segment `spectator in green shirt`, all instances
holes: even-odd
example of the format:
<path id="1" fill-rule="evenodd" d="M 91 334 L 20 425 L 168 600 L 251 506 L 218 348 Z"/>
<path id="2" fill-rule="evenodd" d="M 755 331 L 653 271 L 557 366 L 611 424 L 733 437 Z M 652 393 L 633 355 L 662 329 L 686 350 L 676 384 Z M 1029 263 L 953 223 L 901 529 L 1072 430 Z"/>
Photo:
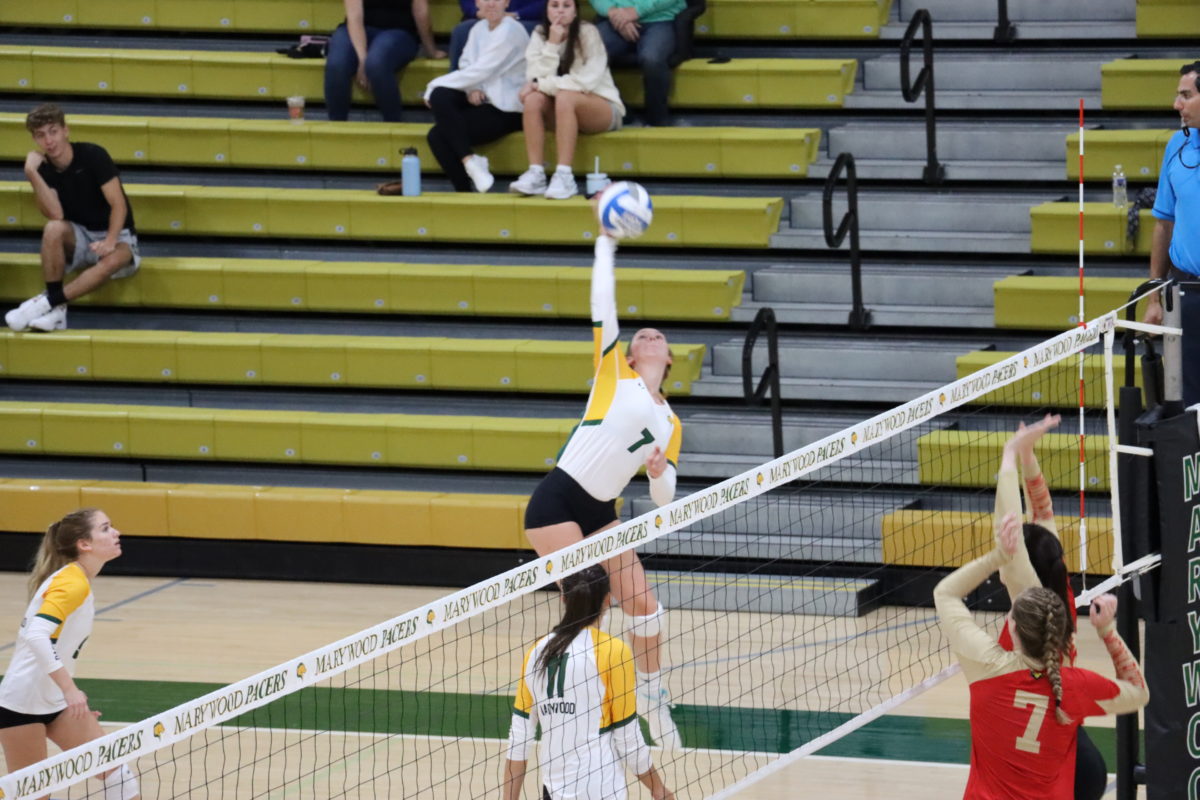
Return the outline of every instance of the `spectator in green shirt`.
<path id="1" fill-rule="evenodd" d="M 601 18 L 597 25 L 609 57 L 610 64 L 617 66 L 638 66 L 643 73 L 645 104 L 644 120 L 648 125 L 661 126 L 670 124 L 668 103 L 671 75 L 670 59 L 676 48 L 675 19 L 686 7 L 686 0 L 591 0 L 591 5 Z"/>

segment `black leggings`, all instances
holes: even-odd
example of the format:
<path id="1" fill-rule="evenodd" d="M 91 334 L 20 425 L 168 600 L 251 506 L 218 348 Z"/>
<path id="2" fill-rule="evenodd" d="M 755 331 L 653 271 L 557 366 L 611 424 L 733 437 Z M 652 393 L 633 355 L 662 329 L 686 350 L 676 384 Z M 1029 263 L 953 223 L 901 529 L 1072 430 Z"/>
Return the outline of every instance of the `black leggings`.
<path id="1" fill-rule="evenodd" d="M 518 112 L 505 112 L 486 102 L 478 106 L 469 103 L 466 92 L 438 86 L 428 98 L 436 121 L 427 138 L 431 151 L 450 180 L 455 190 L 461 192 L 473 191 L 473 185 L 462 164 L 462 159 L 474 152 L 474 146 L 494 141 L 522 128 L 522 114 Z"/>
<path id="2" fill-rule="evenodd" d="M 1074 796 L 1076 800 L 1100 800 L 1107 785 L 1107 769 L 1103 756 L 1081 726 L 1077 732 L 1077 746 Z"/>

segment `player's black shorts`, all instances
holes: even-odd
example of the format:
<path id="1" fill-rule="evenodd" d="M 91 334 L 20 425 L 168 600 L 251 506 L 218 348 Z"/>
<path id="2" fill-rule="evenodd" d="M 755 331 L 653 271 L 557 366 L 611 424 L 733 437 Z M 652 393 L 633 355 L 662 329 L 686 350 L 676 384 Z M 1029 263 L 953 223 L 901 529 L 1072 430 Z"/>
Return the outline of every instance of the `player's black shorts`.
<path id="1" fill-rule="evenodd" d="M 49 725 L 61 714 L 62 710 L 47 714 L 27 714 L 19 712 L 0 706 L 0 729 L 38 723 Z"/>
<path id="2" fill-rule="evenodd" d="M 576 522 L 586 536 L 618 520 L 615 499 L 604 501 L 595 499 L 569 475 L 564 471 L 556 467 L 540 481 L 531 496 L 526 508 L 524 525 L 526 529 L 538 528 L 568 522 Z"/>

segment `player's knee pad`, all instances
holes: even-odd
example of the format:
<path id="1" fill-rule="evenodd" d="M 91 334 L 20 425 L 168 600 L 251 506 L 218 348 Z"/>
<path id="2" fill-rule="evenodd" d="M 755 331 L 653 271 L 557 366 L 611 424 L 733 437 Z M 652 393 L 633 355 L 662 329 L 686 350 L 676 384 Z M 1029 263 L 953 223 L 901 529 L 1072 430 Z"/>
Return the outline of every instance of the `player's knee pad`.
<path id="1" fill-rule="evenodd" d="M 113 771 L 103 780 L 104 786 L 104 800 L 132 800 L 140 794 L 138 777 L 126 763 Z"/>
<path id="2" fill-rule="evenodd" d="M 665 609 L 659 603 L 656 610 L 650 614 L 643 616 L 637 616 L 629 615 L 628 620 L 628 631 L 636 636 L 644 638 L 652 638 L 659 635 L 663 630 L 665 618 Z"/>

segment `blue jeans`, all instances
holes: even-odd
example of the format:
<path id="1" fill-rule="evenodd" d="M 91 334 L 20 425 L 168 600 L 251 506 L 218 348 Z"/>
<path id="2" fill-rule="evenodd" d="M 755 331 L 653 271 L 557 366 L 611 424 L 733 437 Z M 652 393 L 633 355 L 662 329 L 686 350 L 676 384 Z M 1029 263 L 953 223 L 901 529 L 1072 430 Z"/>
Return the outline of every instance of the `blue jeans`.
<path id="1" fill-rule="evenodd" d="M 675 21 L 650 22 L 641 24 L 640 37 L 636 42 L 628 42 L 615 30 L 606 18 L 596 24 L 606 49 L 611 66 L 638 66 L 643 74 L 645 102 L 644 110 L 646 123 L 650 125 L 670 125 L 668 104 L 671 76 L 669 61 L 675 50 Z"/>
<path id="2" fill-rule="evenodd" d="M 448 53 L 450 61 L 450 72 L 456 71 L 459 67 L 459 61 L 467 42 L 471 28 L 480 20 L 475 18 L 464 20 L 456 25 L 451 31 Z M 541 21 L 536 19 L 529 20 L 522 19 L 518 20 L 530 35 Z"/>
<path id="3" fill-rule="evenodd" d="M 416 57 L 420 45 L 415 35 L 403 29 L 386 29 L 366 27 L 368 46 L 365 73 L 376 103 L 385 121 L 400 121 L 402 117 L 402 106 L 397 73 Z M 345 24 L 341 24 L 333 33 L 328 46 L 325 71 L 325 101 L 329 119 L 337 121 L 348 120 L 352 86 L 359 64 Z"/>

